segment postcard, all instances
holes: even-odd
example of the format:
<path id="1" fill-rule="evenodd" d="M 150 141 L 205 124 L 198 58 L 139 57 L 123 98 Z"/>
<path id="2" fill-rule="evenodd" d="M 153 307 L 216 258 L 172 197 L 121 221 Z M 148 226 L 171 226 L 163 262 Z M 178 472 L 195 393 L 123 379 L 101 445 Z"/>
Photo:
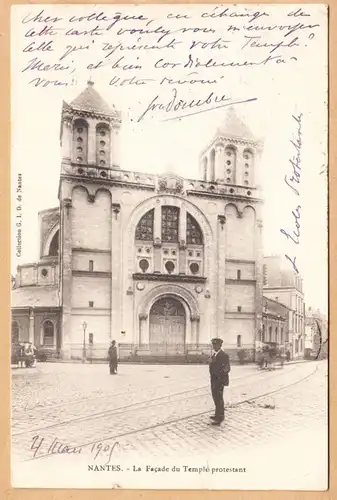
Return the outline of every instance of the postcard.
<path id="1" fill-rule="evenodd" d="M 327 6 L 290 4 L 34 5 L 13 5 L 11 13 L 11 249 L 11 475 L 14 488 L 281 490 L 325 490 L 328 486 L 328 397 L 327 122 L 328 58 Z"/>

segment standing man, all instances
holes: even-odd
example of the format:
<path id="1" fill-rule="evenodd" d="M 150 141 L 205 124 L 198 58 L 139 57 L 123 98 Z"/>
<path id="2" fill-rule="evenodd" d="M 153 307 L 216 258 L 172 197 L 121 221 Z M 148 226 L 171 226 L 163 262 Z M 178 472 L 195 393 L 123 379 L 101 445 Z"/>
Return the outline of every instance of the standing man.
<path id="1" fill-rule="evenodd" d="M 215 352 L 212 356 L 209 367 L 211 382 L 211 389 L 215 407 L 215 415 L 210 417 L 213 421 L 211 425 L 215 425 L 219 426 L 224 420 L 224 405 L 223 394 L 224 386 L 229 386 L 229 380 L 230 364 L 229 357 L 221 348 L 223 340 L 219 338 L 215 338 L 211 340 L 212 346 Z"/>
<path id="2" fill-rule="evenodd" d="M 109 348 L 108 354 L 109 358 L 109 362 L 110 374 L 117 374 L 118 359 L 117 352 L 116 342 L 113 340 Z"/>

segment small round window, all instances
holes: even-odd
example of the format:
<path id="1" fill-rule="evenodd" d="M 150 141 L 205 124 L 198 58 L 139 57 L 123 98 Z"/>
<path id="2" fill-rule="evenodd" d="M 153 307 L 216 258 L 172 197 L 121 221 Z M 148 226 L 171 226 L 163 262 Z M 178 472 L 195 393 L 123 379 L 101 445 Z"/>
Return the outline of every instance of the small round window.
<path id="1" fill-rule="evenodd" d="M 247 163 L 245 163 L 245 167 L 248 168 L 249 168 L 249 164 Z"/>
<path id="2" fill-rule="evenodd" d="M 227 156 L 231 156 L 232 155 L 231 151 L 228 151 L 226 152 Z"/>
<path id="3" fill-rule="evenodd" d="M 81 157 L 77 157 L 76 161 L 79 163 L 81 163 L 82 162 L 82 158 Z"/>
<path id="4" fill-rule="evenodd" d="M 83 150 L 82 147 L 77 147 L 77 151 L 80 152 L 84 151 Z"/>
<path id="5" fill-rule="evenodd" d="M 102 137 L 106 135 L 106 134 L 105 130 L 100 130 L 100 134 Z"/>
<path id="6" fill-rule="evenodd" d="M 141 259 L 139 263 L 139 266 L 143 273 L 144 273 L 148 270 L 149 266 L 149 262 L 145 259 Z"/>
<path id="7" fill-rule="evenodd" d="M 226 170 L 227 174 L 231 174 L 231 170 L 229 169 Z"/>
<path id="8" fill-rule="evenodd" d="M 231 181 L 230 177 L 229 179 L 228 177 L 226 180 L 227 183 L 230 183 Z"/>
<path id="9" fill-rule="evenodd" d="M 105 165 L 105 161 L 103 160 L 101 160 L 100 163 L 101 166 L 104 166 Z"/>
<path id="10" fill-rule="evenodd" d="M 105 156 L 105 151 L 104 150 L 100 150 L 100 152 L 99 152 L 101 156 Z"/>
<path id="11" fill-rule="evenodd" d="M 107 175 L 108 174 L 104 171 L 103 171 L 100 173 L 101 177 L 106 177 Z"/>
<path id="12" fill-rule="evenodd" d="M 48 270 L 45 268 L 44 267 L 41 271 L 41 275 L 44 277 L 46 277 L 48 274 Z"/>
<path id="13" fill-rule="evenodd" d="M 231 161 L 229 160 L 228 159 L 226 163 L 228 164 L 226 165 L 231 165 Z"/>
<path id="14" fill-rule="evenodd" d="M 83 129 L 84 128 L 80 127 L 78 128 L 77 129 L 78 134 L 79 133 L 83 133 Z"/>
<path id="15" fill-rule="evenodd" d="M 167 263 L 166 261 L 165 267 L 168 273 L 170 274 L 174 271 L 175 267 L 174 263 L 172 261 L 168 261 Z"/>
<path id="16" fill-rule="evenodd" d="M 78 137 L 77 140 L 77 142 L 82 143 L 83 141 L 84 140 L 80 137 Z"/>
<path id="17" fill-rule="evenodd" d="M 192 274 L 198 274 L 199 270 L 199 264 L 195 263 L 191 263 L 190 266 L 190 270 Z"/>
<path id="18" fill-rule="evenodd" d="M 103 147 L 106 145 L 105 141 L 100 141 L 100 146 Z"/>

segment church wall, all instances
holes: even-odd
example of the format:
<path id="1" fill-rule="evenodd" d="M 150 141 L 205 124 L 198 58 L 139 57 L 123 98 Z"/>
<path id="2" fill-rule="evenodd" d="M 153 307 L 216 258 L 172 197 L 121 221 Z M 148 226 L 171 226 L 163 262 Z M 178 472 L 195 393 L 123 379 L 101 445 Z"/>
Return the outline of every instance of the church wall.
<path id="1" fill-rule="evenodd" d="M 73 248 L 72 257 L 72 266 L 74 270 L 89 271 L 90 261 L 93 261 L 93 268 L 94 272 L 110 272 L 111 264 L 111 257 L 110 252 L 103 253 L 99 252 L 87 251 L 83 252 L 79 251 L 75 251 Z"/>
<path id="2" fill-rule="evenodd" d="M 79 187 L 75 187 L 73 191 L 72 200 L 72 241 L 73 247 L 87 248 L 103 250 L 111 250 L 111 197 L 109 193 L 105 191 L 98 192 L 93 202 L 89 201 L 86 189 Z"/>
<path id="3" fill-rule="evenodd" d="M 255 284 L 226 284 L 226 312 L 234 312 L 238 311 L 238 307 L 241 307 L 241 312 L 246 313 L 255 311 Z"/>
<path id="4" fill-rule="evenodd" d="M 254 348 L 255 337 L 254 328 L 254 318 L 241 318 L 234 317 L 230 318 L 226 318 L 225 325 L 225 329 L 223 337 L 224 341 L 223 347 L 225 351 L 229 353 L 234 360 L 237 355 L 237 351 L 242 348 L 248 351 Z M 241 346 L 238 345 L 238 335 L 241 335 Z"/>
<path id="5" fill-rule="evenodd" d="M 73 276 L 72 289 L 72 308 L 89 308 L 89 301 L 94 302 L 93 308 L 101 309 L 102 308 L 110 310 L 110 277 L 81 276 Z"/>
<path id="6" fill-rule="evenodd" d="M 250 280 L 255 279 L 255 262 L 251 262 L 247 263 L 238 260 L 234 262 L 226 261 L 226 279 L 231 279 L 238 280 L 236 279 L 246 280 Z M 240 271 L 240 278 L 238 278 L 238 271 Z"/>

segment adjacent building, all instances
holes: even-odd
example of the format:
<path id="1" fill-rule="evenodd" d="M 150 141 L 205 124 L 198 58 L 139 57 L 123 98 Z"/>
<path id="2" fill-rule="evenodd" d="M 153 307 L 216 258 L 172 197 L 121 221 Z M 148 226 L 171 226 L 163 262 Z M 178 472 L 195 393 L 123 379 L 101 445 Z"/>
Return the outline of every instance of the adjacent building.
<path id="1" fill-rule="evenodd" d="M 263 260 L 263 295 L 267 298 L 279 303 L 287 307 L 289 311 L 288 322 L 288 346 L 292 356 L 294 359 L 303 357 L 305 345 L 305 306 L 303 290 L 303 280 L 299 275 L 289 268 L 284 268 L 280 256 L 266 256 Z"/>
<path id="2" fill-rule="evenodd" d="M 208 352 L 210 339 L 216 335 L 224 339 L 224 348 L 234 357 L 240 347 L 253 357 L 258 334 L 262 329 L 263 302 L 261 197 L 256 182 L 256 171 L 261 148 L 248 129 L 232 110 L 200 155 L 200 178 L 188 179 L 172 174 L 158 175 L 123 170 L 115 153 L 121 125 L 121 116 L 115 107 L 108 106 L 91 83 L 71 104 L 63 103 L 61 122 L 62 161 L 58 195 L 59 206 L 40 212 L 40 258 L 38 262 L 19 266 L 12 298 L 12 341 L 28 339 L 52 355 L 68 358 L 80 358 L 89 354 L 95 358 L 105 358 L 110 340 L 118 341 L 121 359 L 167 359 L 168 355 L 196 359 Z"/>
<path id="3" fill-rule="evenodd" d="M 286 351 L 290 349 L 289 334 L 289 323 L 290 309 L 286 306 L 279 302 L 263 296 L 263 317 L 262 334 L 261 343 L 275 343 Z"/>
<path id="4" fill-rule="evenodd" d="M 327 357 L 328 351 L 328 328 L 327 319 L 325 315 L 318 309 L 313 309 L 310 307 L 306 309 L 305 326 L 305 357 L 313 357 L 322 358 Z"/>

